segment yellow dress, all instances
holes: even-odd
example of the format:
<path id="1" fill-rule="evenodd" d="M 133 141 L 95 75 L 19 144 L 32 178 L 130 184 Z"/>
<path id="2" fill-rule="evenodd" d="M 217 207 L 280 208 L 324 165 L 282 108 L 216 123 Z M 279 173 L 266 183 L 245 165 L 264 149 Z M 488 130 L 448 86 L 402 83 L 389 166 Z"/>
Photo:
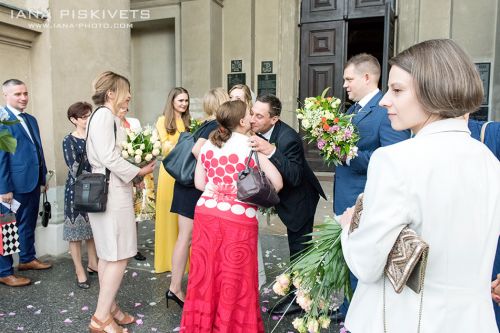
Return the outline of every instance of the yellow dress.
<path id="1" fill-rule="evenodd" d="M 172 265 L 172 256 L 178 233 L 178 216 L 174 213 L 170 213 L 175 181 L 166 171 L 162 163 L 160 165 L 157 191 L 156 204 L 155 235 L 154 268 L 156 273 L 171 271 Z M 172 135 L 167 133 L 165 126 L 165 116 L 160 116 L 157 121 L 156 126 L 162 145 L 162 155 L 167 155 L 179 139 L 180 132 L 186 131 L 182 119 L 177 119 L 176 124 L 179 131 Z"/>

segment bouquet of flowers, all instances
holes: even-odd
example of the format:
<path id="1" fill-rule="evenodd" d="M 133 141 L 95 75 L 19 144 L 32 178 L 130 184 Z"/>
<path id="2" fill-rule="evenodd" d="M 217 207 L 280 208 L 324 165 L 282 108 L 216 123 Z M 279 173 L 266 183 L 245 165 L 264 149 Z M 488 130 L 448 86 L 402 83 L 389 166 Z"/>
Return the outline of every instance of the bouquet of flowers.
<path id="1" fill-rule="evenodd" d="M 303 108 L 297 109 L 297 118 L 301 120 L 301 125 L 306 134 L 305 136 L 309 143 L 315 142 L 320 152 L 327 164 L 334 163 L 336 166 L 354 158 L 357 154 L 358 149 L 356 145 L 359 137 L 351 121 L 352 115 L 347 115 L 341 111 L 341 103 L 340 99 L 333 97 L 324 97 L 330 88 L 326 88 L 319 97 L 306 97 Z"/>
<path id="2" fill-rule="evenodd" d="M 4 130 L 0 130 L 0 150 L 2 150 L 10 153 L 14 153 L 16 149 L 17 144 L 17 140 L 13 137 L 7 129 L 2 129 Z M 19 122 L 19 120 L 9 121 L 9 116 L 6 110 L 2 108 L 0 111 L 0 125 L 7 125 L 7 126 L 15 124 Z"/>
<path id="3" fill-rule="evenodd" d="M 295 259 L 291 263 L 289 267 L 280 275 L 276 277 L 276 281 L 273 286 L 273 292 L 284 297 L 289 291 L 291 283 L 295 286 L 295 300 L 305 312 L 305 316 L 295 318 L 292 323 L 295 329 L 300 333 L 308 332 L 313 333 L 320 332 L 321 328 L 326 329 L 330 326 L 329 312 L 337 310 L 340 305 L 334 295 L 342 291 L 349 300 L 352 295 L 348 268 L 342 253 L 340 236 L 342 229 L 339 223 L 330 217 L 326 217 L 324 223 L 316 226 L 316 230 L 312 233 L 313 239 L 309 242 L 310 246 Z"/>
<path id="4" fill-rule="evenodd" d="M 204 122 L 203 120 L 199 120 L 194 118 L 191 118 L 190 122 L 189 131 L 190 133 L 194 133 L 195 132 L 202 126 Z"/>
<path id="5" fill-rule="evenodd" d="M 127 141 L 122 142 L 122 157 L 131 163 L 140 167 L 144 166 L 154 159 L 158 158 L 160 154 L 161 143 L 157 131 L 148 125 L 143 129 L 135 129 L 133 130 L 127 129 Z"/>
<path id="6" fill-rule="evenodd" d="M 147 174 L 149 175 L 144 176 L 144 187 L 141 191 L 140 189 L 135 191 L 134 208 L 135 213 L 136 221 L 139 222 L 147 220 L 154 220 L 156 211 L 155 208 L 156 204 L 155 197 L 154 182 L 154 178 L 152 174 Z"/>

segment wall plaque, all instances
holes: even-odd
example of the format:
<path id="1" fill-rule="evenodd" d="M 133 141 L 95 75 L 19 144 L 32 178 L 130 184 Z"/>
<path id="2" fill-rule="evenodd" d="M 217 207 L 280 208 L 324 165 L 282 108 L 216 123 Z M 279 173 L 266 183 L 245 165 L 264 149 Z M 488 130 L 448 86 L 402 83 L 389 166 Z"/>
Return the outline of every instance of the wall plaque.
<path id="1" fill-rule="evenodd" d="M 260 74 L 262 75 L 258 75 L 258 96 L 265 94 L 269 94 L 276 95 L 276 74 Z"/>
<path id="2" fill-rule="evenodd" d="M 242 72 L 242 60 L 231 60 L 231 72 Z"/>
<path id="3" fill-rule="evenodd" d="M 273 62 L 271 61 L 262 61 L 261 64 L 261 73 L 272 73 L 273 71 Z"/>
<path id="4" fill-rule="evenodd" d="M 246 73 L 239 73 L 235 74 L 227 74 L 227 82 L 228 92 L 234 85 L 239 84 L 246 84 Z"/>
<path id="5" fill-rule="evenodd" d="M 489 112 L 489 93 L 490 77 L 491 63 L 475 63 L 476 67 L 478 71 L 483 85 L 484 95 L 481 108 L 478 111 L 471 114 L 471 118 L 482 121 L 487 121 Z"/>

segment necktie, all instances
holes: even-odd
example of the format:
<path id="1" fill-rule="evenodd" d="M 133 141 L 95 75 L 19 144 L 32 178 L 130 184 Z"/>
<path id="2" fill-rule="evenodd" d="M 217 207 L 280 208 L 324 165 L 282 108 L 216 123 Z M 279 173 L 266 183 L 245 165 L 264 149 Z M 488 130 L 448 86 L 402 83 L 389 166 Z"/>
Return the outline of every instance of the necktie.
<path id="1" fill-rule="evenodd" d="M 42 166 L 41 149 L 36 138 L 32 127 L 28 119 L 27 115 L 22 112 L 18 114 L 23 118 L 23 119 L 29 131 L 29 133 L 32 139 L 36 149 L 38 161 L 39 163 L 39 181 L 41 181 L 42 177 Z"/>
<path id="2" fill-rule="evenodd" d="M 352 114 L 357 114 L 362 107 L 359 103 L 356 102 L 355 105 L 354 110 L 353 108 Z"/>
<path id="3" fill-rule="evenodd" d="M 258 133 L 256 133 L 256 135 L 263 139 L 267 141 L 269 141 L 269 140 L 265 138 L 262 134 Z"/>

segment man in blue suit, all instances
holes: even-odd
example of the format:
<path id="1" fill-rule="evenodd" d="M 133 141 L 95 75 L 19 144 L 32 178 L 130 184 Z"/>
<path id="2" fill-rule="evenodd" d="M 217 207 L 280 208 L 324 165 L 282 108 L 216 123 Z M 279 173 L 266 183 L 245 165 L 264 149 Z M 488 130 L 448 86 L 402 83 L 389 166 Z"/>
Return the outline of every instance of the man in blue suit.
<path id="1" fill-rule="evenodd" d="M 35 247 L 35 229 L 37 220 L 41 190 L 46 191 L 46 168 L 38 124 L 34 117 L 24 112 L 29 101 L 27 87 L 21 80 L 11 79 L 3 82 L 2 89 L 6 104 L 5 109 L 9 115 L 9 120 L 19 120 L 19 123 L 9 126 L 0 126 L 0 129 L 7 129 L 17 141 L 16 153 L 8 153 L 0 150 L 0 201 L 10 204 L 14 198 L 21 204 L 16 214 L 20 246 L 19 262 L 18 271 L 33 269 L 37 270 L 50 268 L 51 264 L 41 262 L 36 258 Z M 27 285 L 31 282 L 28 278 L 14 275 L 12 255 L 0 256 L 0 283 L 14 287 Z M 2 206 L 2 214 L 7 210 Z"/>
<path id="2" fill-rule="evenodd" d="M 377 88 L 381 73 L 379 61 L 373 56 L 363 53 L 351 58 L 346 64 L 344 72 L 344 87 L 347 92 L 349 99 L 355 102 L 347 111 L 348 114 L 354 114 L 353 122 L 359 133 L 358 154 L 353 160 L 348 160 L 342 165 L 336 168 L 334 179 L 334 213 L 339 216 L 349 207 L 353 206 L 359 194 L 363 192 L 366 185 L 368 164 L 372 153 L 378 148 L 402 141 L 410 137 L 409 131 L 398 132 L 392 129 L 387 114 L 387 110 L 379 105 L 379 101 L 383 98 L 383 93 Z M 339 318 L 347 313 L 348 304 L 345 300 L 340 310 Z M 358 280 L 351 274 L 351 283 L 354 291 Z"/>

